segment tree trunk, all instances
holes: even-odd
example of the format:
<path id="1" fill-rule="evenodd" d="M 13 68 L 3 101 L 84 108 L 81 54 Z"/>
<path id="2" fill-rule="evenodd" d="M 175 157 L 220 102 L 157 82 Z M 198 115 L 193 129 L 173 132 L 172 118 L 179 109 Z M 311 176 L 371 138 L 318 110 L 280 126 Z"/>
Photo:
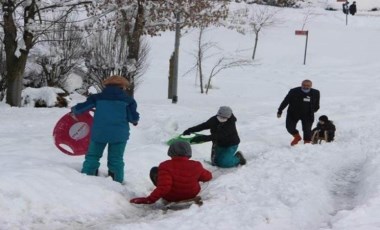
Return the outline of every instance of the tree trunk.
<path id="1" fill-rule="evenodd" d="M 7 67 L 8 71 L 6 76 L 7 78 L 7 88 L 6 99 L 6 103 L 12 106 L 15 106 L 20 107 L 21 105 L 21 95 L 23 87 L 23 76 L 26 62 L 26 58 L 25 61 L 19 61 L 17 62 L 21 64 L 14 65 L 12 68 Z M 24 66 L 19 68 L 15 66 L 21 66 L 19 65 Z M 24 62 L 25 63 L 20 63 L 20 62 Z"/>
<path id="2" fill-rule="evenodd" d="M 173 78 L 173 94 L 172 103 L 177 103 L 178 99 L 177 91 L 178 85 L 178 79 L 179 59 L 179 52 L 180 40 L 181 32 L 180 21 L 180 17 L 181 17 L 179 12 L 177 12 L 176 15 L 176 21 L 175 36 L 174 55 L 174 59 Z"/>
<path id="3" fill-rule="evenodd" d="M 209 89 L 211 84 L 212 76 L 210 76 L 208 80 L 208 81 L 205 94 L 208 94 Z"/>
<path id="4" fill-rule="evenodd" d="M 202 94 L 204 93 L 203 86 L 203 78 L 202 63 L 203 55 L 202 44 L 202 40 L 204 28 L 203 27 L 201 28 L 200 29 L 198 41 L 198 64 L 197 62 L 198 67 L 198 71 L 200 82 L 200 89 Z"/>
<path id="5" fill-rule="evenodd" d="M 168 86 L 168 99 L 172 99 L 173 97 L 173 77 L 174 71 L 173 73 L 174 67 L 174 53 L 172 53 L 172 54 L 169 61 L 169 69 Z"/>
<path id="6" fill-rule="evenodd" d="M 136 19 L 132 35 L 129 37 L 128 46 L 128 59 L 134 59 L 137 63 L 139 59 L 140 43 L 140 39 L 143 34 L 143 29 L 145 25 L 144 18 L 144 5 L 145 1 L 141 0 L 138 4 L 138 8 L 137 13 L 135 20 Z M 129 94 L 133 97 L 134 96 L 135 84 L 135 77 L 136 73 L 134 72 L 129 72 L 128 75 L 128 79 L 130 83 L 130 86 L 128 90 L 127 90 Z"/>
<path id="7" fill-rule="evenodd" d="M 255 33 L 255 40 L 253 53 L 252 58 L 253 61 L 255 58 L 256 51 L 258 42 L 259 33 L 257 33 L 259 32 Z"/>
<path id="8" fill-rule="evenodd" d="M 199 64 L 198 68 L 199 72 L 200 84 L 201 94 L 205 93 L 204 92 L 203 85 L 203 75 L 202 64 L 202 60 L 199 60 Z"/>
<path id="9" fill-rule="evenodd" d="M 19 49 L 20 55 L 16 57 L 16 53 L 18 48 L 17 41 L 20 38 L 17 38 L 17 30 L 15 22 L 13 18 L 13 14 L 12 7 L 7 7 L 8 11 L 4 10 L 3 15 L 4 23 L 3 27 L 4 31 L 4 45 L 6 56 L 6 64 L 7 72 L 6 76 L 7 82 L 7 86 L 6 103 L 12 106 L 21 106 L 21 96 L 23 84 L 23 76 L 25 69 L 26 64 L 29 51 L 33 46 L 33 35 L 28 30 L 24 30 L 23 36 L 25 47 L 24 49 Z M 25 14 L 28 17 L 24 17 L 24 25 L 27 25 L 29 20 L 34 18 L 36 12 L 35 7 L 35 2 L 31 0 L 30 5 L 25 7 Z"/>
<path id="10" fill-rule="evenodd" d="M 121 10 L 122 18 L 121 24 L 120 37 L 120 50 L 119 54 L 118 61 L 120 64 L 122 61 L 123 55 L 122 55 L 126 45 L 127 41 L 127 29 L 128 29 L 126 25 L 127 19 L 127 14 L 126 10 Z M 116 35 L 117 37 L 117 32 Z"/>

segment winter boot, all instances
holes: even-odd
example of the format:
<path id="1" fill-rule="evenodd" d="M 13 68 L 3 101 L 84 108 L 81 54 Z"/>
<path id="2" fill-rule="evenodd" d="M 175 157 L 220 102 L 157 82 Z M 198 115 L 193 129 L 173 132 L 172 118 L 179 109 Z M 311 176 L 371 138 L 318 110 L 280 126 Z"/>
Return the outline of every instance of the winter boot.
<path id="1" fill-rule="evenodd" d="M 235 155 L 239 160 L 239 164 L 241 165 L 245 165 L 246 164 L 246 160 L 243 155 L 241 151 L 237 151 Z"/>
<path id="2" fill-rule="evenodd" d="M 299 141 L 303 139 L 301 137 L 298 132 L 297 134 L 293 135 L 294 138 L 291 143 L 291 146 L 293 146 L 297 144 L 298 144 Z"/>
<path id="3" fill-rule="evenodd" d="M 312 142 L 310 141 L 304 140 L 304 144 L 310 144 Z"/>
<path id="4" fill-rule="evenodd" d="M 158 167 L 152 167 L 150 171 L 150 178 L 152 182 L 156 187 L 157 185 L 158 171 Z"/>
<path id="5" fill-rule="evenodd" d="M 115 175 L 113 172 L 109 171 L 108 172 L 108 176 L 110 176 L 114 181 Z"/>

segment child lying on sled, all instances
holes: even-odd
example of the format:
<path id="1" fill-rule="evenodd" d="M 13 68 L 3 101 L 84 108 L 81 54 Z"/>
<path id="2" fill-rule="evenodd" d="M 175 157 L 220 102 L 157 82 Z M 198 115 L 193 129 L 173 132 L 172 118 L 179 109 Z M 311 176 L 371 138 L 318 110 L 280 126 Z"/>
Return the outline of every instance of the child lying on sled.
<path id="1" fill-rule="evenodd" d="M 177 141 L 170 145 L 168 150 L 168 154 L 172 159 L 163 162 L 157 167 L 153 167 L 150 172 L 150 177 L 153 183 L 156 187 L 152 193 L 147 197 L 140 197 L 131 199 L 130 202 L 137 204 L 150 204 L 154 203 L 161 198 L 169 202 L 177 202 L 192 199 L 197 196 L 201 189 L 199 182 L 206 182 L 212 180 L 212 174 L 208 170 L 204 169 L 201 163 L 197 161 L 190 160 L 192 153 L 191 147 L 189 143 L 184 141 Z"/>

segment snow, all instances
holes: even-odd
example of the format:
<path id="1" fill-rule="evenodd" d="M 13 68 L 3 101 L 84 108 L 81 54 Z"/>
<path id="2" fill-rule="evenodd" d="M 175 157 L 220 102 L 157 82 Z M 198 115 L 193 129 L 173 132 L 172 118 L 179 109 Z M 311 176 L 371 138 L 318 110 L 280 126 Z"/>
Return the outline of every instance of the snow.
<path id="1" fill-rule="evenodd" d="M 66 81 L 65 82 L 65 90 L 69 92 L 73 92 L 77 89 L 81 87 L 83 83 L 83 81 L 81 77 L 75 74 L 70 74 L 70 75 Z"/>
<path id="2" fill-rule="evenodd" d="M 358 11 L 371 10 L 374 8 L 380 8 L 380 2 L 376 0 L 357 0 L 355 1 L 358 8 Z M 341 9 L 344 2 L 339 2 L 332 0 L 319 0 L 318 2 L 322 3 L 326 2 L 326 4 L 332 6 L 336 6 L 338 5 L 337 9 Z M 349 0 L 349 2 L 350 4 L 354 2 L 354 0 Z"/>
<path id="3" fill-rule="evenodd" d="M 22 92 L 22 104 L 23 106 L 34 107 L 36 102 L 40 100 L 45 102 L 47 107 L 54 107 L 57 101 L 57 94 L 61 93 L 65 93 L 62 89 L 50 87 L 46 87 L 36 88 L 26 87 Z"/>
<path id="4" fill-rule="evenodd" d="M 380 106 L 378 102 L 380 85 L 378 55 L 380 51 L 378 44 L 380 15 L 372 16 L 359 8 L 361 4 L 372 2 L 375 7 L 378 1 L 360 0 L 358 4 L 358 15 L 350 16 L 345 26 L 345 15 L 339 11 L 326 11 L 321 8 L 314 8 L 315 17 L 306 25 L 309 35 L 306 65 L 302 65 L 306 37 L 294 35 L 294 30 L 300 29 L 307 9 L 283 9 L 280 14 L 284 22 L 279 26 L 265 29 L 261 35 L 256 56 L 255 66 L 225 70 L 213 79 L 213 86 L 208 95 L 200 94 L 199 86 L 194 84 L 195 74 L 182 76 L 194 63 L 192 54 L 196 46 L 197 30 L 193 30 L 184 36 L 181 43 L 178 95 L 178 104 L 173 104 L 167 98 L 167 83 L 168 63 L 174 44 L 174 33 L 164 33 L 161 37 L 150 38 L 150 67 L 136 93 L 136 98 L 141 118 L 138 127 L 131 126 L 131 136 L 125 152 L 125 184 L 119 184 L 106 177 L 106 156 L 101 161 L 100 173 L 104 176 L 92 177 L 79 173 L 84 156 L 74 157 L 63 154 L 53 144 L 52 131 L 56 123 L 70 108 L 16 108 L 0 103 L 0 229 L 137 229 L 141 230 L 160 229 L 235 229 L 280 230 L 371 230 L 380 229 L 380 145 L 379 120 Z M 215 114 L 221 105 L 231 106 L 238 120 L 237 126 L 241 140 L 240 149 L 248 160 L 247 165 L 231 169 L 220 169 L 203 162 L 210 157 L 210 143 L 193 145 L 193 159 L 201 161 L 214 174 L 214 180 L 202 185 L 201 195 L 205 201 L 202 207 L 192 206 L 186 210 L 163 213 L 157 204 L 150 207 L 129 204 L 129 198 L 148 195 L 153 189 L 148 174 L 151 167 L 168 158 L 165 141 L 189 127 L 204 121 Z M 336 141 L 328 144 L 290 146 L 291 137 L 285 130 L 285 113 L 279 120 L 276 116 L 277 108 L 289 89 L 300 85 L 302 80 L 307 78 L 313 80 L 313 87 L 321 91 L 321 108 L 315 116 L 326 115 L 337 125 Z M 237 54 L 248 58 L 252 55 L 253 35 L 245 35 L 223 28 L 215 28 L 204 35 L 224 49 L 225 55 Z M 73 94 L 71 103 L 75 104 L 85 98 Z M 206 74 L 212 66 L 213 59 L 209 59 L 205 68 Z M 42 90 L 34 95 L 43 95 Z"/>

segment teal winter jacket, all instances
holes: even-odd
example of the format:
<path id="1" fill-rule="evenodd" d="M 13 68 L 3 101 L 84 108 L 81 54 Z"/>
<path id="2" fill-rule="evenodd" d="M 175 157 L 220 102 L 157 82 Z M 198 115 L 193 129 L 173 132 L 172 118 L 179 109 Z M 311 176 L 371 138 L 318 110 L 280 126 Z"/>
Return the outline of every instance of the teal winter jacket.
<path id="1" fill-rule="evenodd" d="M 139 120 L 139 114 L 137 111 L 137 102 L 131 97 L 121 88 L 115 85 L 107 85 L 101 93 L 96 94 L 89 96 L 85 102 L 79 103 L 71 109 L 73 114 L 76 115 L 80 114 L 95 108 L 93 126 L 91 130 L 91 140 L 102 143 L 111 143 L 124 142 L 129 139 L 129 129 L 130 131 L 129 123 L 137 124 Z"/>

